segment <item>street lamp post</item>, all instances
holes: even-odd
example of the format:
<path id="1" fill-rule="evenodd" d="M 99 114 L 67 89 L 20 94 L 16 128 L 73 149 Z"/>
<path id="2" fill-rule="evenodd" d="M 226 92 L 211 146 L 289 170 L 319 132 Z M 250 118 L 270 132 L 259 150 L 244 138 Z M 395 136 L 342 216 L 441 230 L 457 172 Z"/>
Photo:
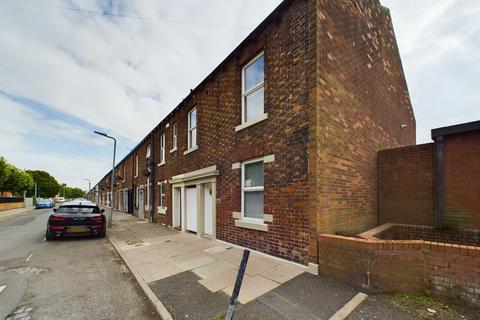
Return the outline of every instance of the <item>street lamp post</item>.
<path id="1" fill-rule="evenodd" d="M 108 223 L 108 227 L 112 226 L 113 213 L 114 199 L 114 192 L 115 168 L 115 164 L 116 144 L 116 140 L 114 137 L 110 136 L 105 133 L 94 131 L 94 133 L 105 137 L 113 140 L 114 142 L 113 157 L 112 171 L 111 180 L 111 199 L 109 215 Z"/>
<path id="2" fill-rule="evenodd" d="M 88 181 L 88 192 L 86 193 L 90 194 L 91 188 L 91 181 L 88 179 L 84 178 L 83 180 L 86 181 Z"/>

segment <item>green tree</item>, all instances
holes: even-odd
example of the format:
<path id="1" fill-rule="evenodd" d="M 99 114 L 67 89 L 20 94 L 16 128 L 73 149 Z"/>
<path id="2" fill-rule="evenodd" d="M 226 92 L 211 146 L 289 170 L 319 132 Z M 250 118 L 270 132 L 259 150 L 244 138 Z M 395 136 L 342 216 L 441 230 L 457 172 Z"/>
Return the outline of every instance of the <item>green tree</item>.
<path id="1" fill-rule="evenodd" d="M 26 170 L 32 177 L 34 182 L 37 183 L 37 197 L 43 197 L 47 198 L 49 197 L 53 197 L 58 194 L 59 190 L 60 190 L 60 186 L 56 179 L 47 172 L 39 170 Z M 34 194 L 34 187 L 30 189 L 29 194 Z"/>
<path id="2" fill-rule="evenodd" d="M 6 158 L 0 157 L 0 192 L 6 191 L 10 191 L 8 190 L 6 190 L 5 183 L 7 180 L 11 170 L 11 167 L 5 159 Z"/>
<path id="3" fill-rule="evenodd" d="M 79 198 L 84 197 L 85 194 L 83 190 L 79 188 L 76 188 L 66 187 L 66 193 L 65 193 L 67 198 Z"/>
<path id="4" fill-rule="evenodd" d="M 10 171 L 5 182 L 3 183 L 4 191 L 9 191 L 16 195 L 21 196 L 23 195 L 23 191 L 30 190 L 34 185 L 32 177 L 26 172 L 12 165 L 9 165 Z"/>

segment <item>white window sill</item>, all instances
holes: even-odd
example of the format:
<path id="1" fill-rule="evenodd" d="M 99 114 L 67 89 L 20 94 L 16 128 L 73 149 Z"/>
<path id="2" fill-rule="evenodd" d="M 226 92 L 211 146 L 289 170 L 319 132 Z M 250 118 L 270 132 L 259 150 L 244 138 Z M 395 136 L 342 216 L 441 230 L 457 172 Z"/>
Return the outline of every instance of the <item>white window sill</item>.
<path id="1" fill-rule="evenodd" d="M 249 121 L 235 127 L 235 132 L 241 131 L 242 130 L 246 128 L 256 124 L 267 119 L 269 114 L 265 113 L 264 114 L 255 119 L 253 119 Z"/>
<path id="2" fill-rule="evenodd" d="M 171 153 L 178 151 L 177 150 L 177 148 L 174 148 L 169 151 Z"/>
<path id="3" fill-rule="evenodd" d="M 238 227 L 254 230 L 266 232 L 268 232 L 268 225 L 263 223 L 252 222 L 244 220 L 235 220 L 235 226 Z"/>
<path id="4" fill-rule="evenodd" d="M 160 163 L 157 165 L 159 167 L 165 165 L 166 162 L 164 161 Z"/>
<path id="5" fill-rule="evenodd" d="M 167 208 L 168 207 L 157 207 L 158 213 L 161 214 L 166 214 Z"/>
<path id="6" fill-rule="evenodd" d="M 198 146 L 195 147 L 187 150 L 182 154 L 186 155 L 195 151 L 198 150 Z"/>

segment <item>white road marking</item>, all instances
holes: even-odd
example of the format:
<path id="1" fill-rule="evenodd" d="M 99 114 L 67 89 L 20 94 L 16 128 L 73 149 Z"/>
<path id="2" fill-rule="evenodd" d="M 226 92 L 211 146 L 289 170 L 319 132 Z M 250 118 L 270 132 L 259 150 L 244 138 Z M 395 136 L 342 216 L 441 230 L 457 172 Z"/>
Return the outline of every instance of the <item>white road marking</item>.
<path id="1" fill-rule="evenodd" d="M 31 254 L 26 258 L 26 262 L 28 262 L 31 258 L 33 254 Z"/>
<path id="2" fill-rule="evenodd" d="M 2 293 L 2 292 L 6 287 L 6 285 L 2 286 L 0 286 L 0 293 Z"/>
<path id="3" fill-rule="evenodd" d="M 343 320 L 347 318 L 347 317 L 369 296 L 363 293 L 358 293 L 329 319 L 330 320 Z"/>

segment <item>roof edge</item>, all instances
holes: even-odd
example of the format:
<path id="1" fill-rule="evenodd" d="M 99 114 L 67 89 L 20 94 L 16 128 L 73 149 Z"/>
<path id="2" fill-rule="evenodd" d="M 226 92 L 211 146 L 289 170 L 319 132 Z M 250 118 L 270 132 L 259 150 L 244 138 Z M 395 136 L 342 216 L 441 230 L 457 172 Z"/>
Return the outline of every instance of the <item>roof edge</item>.
<path id="1" fill-rule="evenodd" d="M 432 139 L 435 140 L 437 137 L 444 136 L 475 131 L 480 131 L 480 120 L 472 122 L 471 122 L 455 125 L 432 129 L 431 132 Z"/>

